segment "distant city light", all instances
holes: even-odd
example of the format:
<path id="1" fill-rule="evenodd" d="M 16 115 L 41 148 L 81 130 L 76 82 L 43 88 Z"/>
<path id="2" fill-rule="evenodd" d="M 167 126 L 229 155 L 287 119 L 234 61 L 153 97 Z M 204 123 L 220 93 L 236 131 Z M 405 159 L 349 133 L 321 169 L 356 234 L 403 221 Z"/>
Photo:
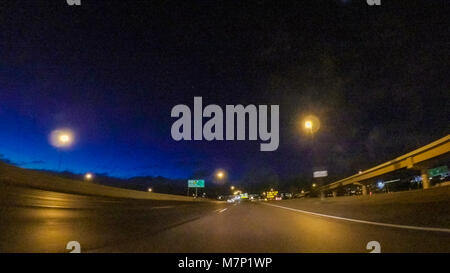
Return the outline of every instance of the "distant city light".
<path id="1" fill-rule="evenodd" d="M 148 188 L 148 192 L 152 192 L 153 191 L 152 188 Z"/>
<path id="2" fill-rule="evenodd" d="M 85 176 L 86 181 L 87 180 L 91 180 L 93 178 L 93 174 L 91 173 L 86 173 Z"/>

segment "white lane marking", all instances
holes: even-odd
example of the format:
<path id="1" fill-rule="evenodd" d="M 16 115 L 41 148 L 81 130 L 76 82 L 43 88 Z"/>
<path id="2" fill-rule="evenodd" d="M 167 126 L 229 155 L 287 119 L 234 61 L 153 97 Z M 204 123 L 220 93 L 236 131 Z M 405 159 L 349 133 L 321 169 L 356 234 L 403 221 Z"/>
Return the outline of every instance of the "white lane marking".
<path id="1" fill-rule="evenodd" d="M 347 221 L 366 224 L 398 228 L 415 230 L 428 231 L 443 232 L 450 233 L 450 229 L 445 228 L 423 227 L 416 226 L 402 225 L 384 223 L 368 221 L 361 220 L 341 217 L 311 212 L 282 206 L 270 204 L 262 203 L 265 205 L 276 207 L 284 209 L 298 212 L 306 214 L 314 215 L 329 218 Z"/>
<path id="2" fill-rule="evenodd" d="M 227 210 L 227 208 L 226 208 L 219 210 L 218 213 L 221 213 Z"/>

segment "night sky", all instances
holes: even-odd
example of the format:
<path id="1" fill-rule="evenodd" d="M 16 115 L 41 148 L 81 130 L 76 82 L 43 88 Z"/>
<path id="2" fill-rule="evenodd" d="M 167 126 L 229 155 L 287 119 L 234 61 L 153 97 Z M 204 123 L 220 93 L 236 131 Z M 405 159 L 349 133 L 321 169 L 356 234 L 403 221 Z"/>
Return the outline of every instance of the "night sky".
<path id="1" fill-rule="evenodd" d="M 230 180 L 239 180 L 256 170 L 261 173 L 280 177 L 311 176 L 311 139 L 298 126 L 303 115 L 313 114 L 320 118 L 321 128 L 314 136 L 315 153 L 332 176 L 343 177 L 393 158 L 449 134 L 450 69 L 450 40 L 448 12 L 443 5 L 446 1 L 407 1 L 394 5 L 383 0 L 381 7 L 368 6 L 364 1 L 210 1 L 104 1 L 82 0 L 81 7 L 68 7 L 64 0 L 46 1 L 9 1 L 0 3 L 0 157 L 24 168 L 58 170 L 58 159 L 62 159 L 61 168 L 77 173 L 91 171 L 117 177 L 160 176 L 171 178 L 184 178 L 211 175 L 218 167 L 227 170 Z M 259 141 L 173 141 L 169 130 L 176 119 L 169 116 L 172 106 L 186 104 L 193 108 L 193 96 L 203 96 L 203 105 L 250 104 L 280 105 L 280 146 L 275 152 L 260 152 Z M 59 151 L 49 144 L 48 137 L 51 131 L 58 128 L 70 128 L 76 133 L 76 144 L 68 150 Z"/>

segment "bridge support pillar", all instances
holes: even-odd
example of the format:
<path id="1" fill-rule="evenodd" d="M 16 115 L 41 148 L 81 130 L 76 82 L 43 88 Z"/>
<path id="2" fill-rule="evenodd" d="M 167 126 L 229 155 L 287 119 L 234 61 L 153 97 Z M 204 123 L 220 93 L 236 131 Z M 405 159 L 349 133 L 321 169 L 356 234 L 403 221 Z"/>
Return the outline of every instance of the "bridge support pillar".
<path id="1" fill-rule="evenodd" d="M 337 196 L 337 190 L 333 190 L 332 193 L 333 197 L 336 198 Z"/>
<path id="2" fill-rule="evenodd" d="M 427 189 L 430 188 L 430 182 L 428 176 L 427 170 L 426 168 L 422 168 L 421 170 L 421 174 L 422 182 L 423 189 Z"/>
<path id="3" fill-rule="evenodd" d="M 320 198 L 322 201 L 325 197 L 325 193 L 326 192 L 322 191 L 320 193 Z"/>
<path id="4" fill-rule="evenodd" d="M 366 185 L 362 185 L 362 195 L 367 195 L 367 186 Z"/>

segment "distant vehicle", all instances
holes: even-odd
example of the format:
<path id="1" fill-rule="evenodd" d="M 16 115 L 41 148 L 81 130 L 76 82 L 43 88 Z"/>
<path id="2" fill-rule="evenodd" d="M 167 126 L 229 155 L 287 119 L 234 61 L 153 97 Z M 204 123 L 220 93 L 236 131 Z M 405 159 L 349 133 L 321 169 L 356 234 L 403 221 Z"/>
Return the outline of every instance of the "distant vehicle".
<path id="1" fill-rule="evenodd" d="M 445 181 L 443 182 L 448 181 L 450 181 L 450 172 L 448 172 L 442 175 L 441 176 L 441 181 Z"/>
<path id="2" fill-rule="evenodd" d="M 282 193 L 281 196 L 283 199 L 290 199 L 294 197 L 294 194 L 292 193 Z"/>

